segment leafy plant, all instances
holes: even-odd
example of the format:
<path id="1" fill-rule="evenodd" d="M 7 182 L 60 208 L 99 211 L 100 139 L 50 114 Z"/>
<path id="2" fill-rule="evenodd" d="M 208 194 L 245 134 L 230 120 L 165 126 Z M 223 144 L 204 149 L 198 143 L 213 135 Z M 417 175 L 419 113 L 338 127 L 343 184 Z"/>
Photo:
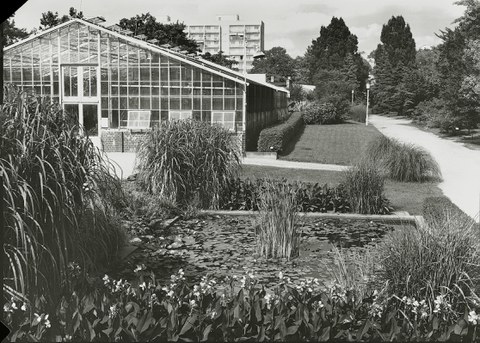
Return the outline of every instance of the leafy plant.
<path id="1" fill-rule="evenodd" d="M 406 297 L 388 296 L 383 290 L 370 292 L 363 300 L 358 299 L 353 291 L 336 284 L 326 286 L 311 278 L 293 283 L 286 275 L 278 275 L 278 284 L 272 289 L 266 290 L 251 273 L 238 277 L 233 276 L 217 283 L 215 279 L 204 277 L 198 285 L 186 285 L 182 270 L 172 276 L 170 285 L 161 285 L 155 279 L 155 275 L 140 271 L 141 275 L 130 283 L 122 280 L 114 280 L 105 275 L 103 285 L 99 284 L 93 292 L 74 292 L 65 296 L 53 312 L 46 312 L 41 296 L 36 303 L 21 305 L 17 299 L 13 299 L 3 308 L 7 323 L 13 330 L 7 340 L 14 341 L 179 341 L 321 341 L 334 340 L 381 341 L 480 341 L 476 332 L 480 317 L 477 313 L 480 309 L 474 297 L 466 297 L 465 306 L 459 311 L 450 310 L 458 307 L 447 298 L 437 295 L 435 303 L 429 304 L 425 300 Z"/>
<path id="2" fill-rule="evenodd" d="M 302 113 L 296 112 L 291 115 L 287 121 L 262 130 L 260 133 L 257 145 L 257 150 L 260 152 L 281 152 L 285 150 L 288 144 L 290 144 L 302 131 L 304 127 L 304 122 Z"/>
<path id="3" fill-rule="evenodd" d="M 277 182 L 268 179 L 263 181 L 262 188 L 259 198 L 259 212 L 256 218 L 255 233 L 256 237 L 257 251 L 261 256 L 277 258 L 287 258 L 287 260 L 297 255 L 300 241 L 296 226 L 297 222 L 297 215 L 298 207 L 296 189 L 282 182 Z"/>
<path id="4" fill-rule="evenodd" d="M 388 214 L 391 210 L 388 200 L 383 196 L 384 184 L 384 178 L 380 173 L 375 164 L 372 163 L 367 160 L 363 160 L 361 161 L 344 172 L 344 178 L 341 185 L 345 193 L 346 198 L 351 207 L 352 212 L 363 214 Z"/>
<path id="5" fill-rule="evenodd" d="M 342 188 L 332 188 L 327 185 L 313 184 L 305 182 L 299 182 L 289 183 L 285 180 L 280 181 L 295 189 L 299 211 L 304 212 L 328 212 L 330 211 L 343 213 L 349 211 L 350 207 L 344 195 Z M 228 186 L 222 194 L 220 203 L 221 209 L 232 210 L 250 210 L 257 211 L 259 208 L 259 197 L 264 183 L 264 179 L 257 179 L 253 180 L 247 179 L 243 180 L 238 178 L 229 181 Z"/>
<path id="6" fill-rule="evenodd" d="M 218 208 L 221 192 L 227 185 L 229 180 L 236 175 L 239 165 L 239 150 L 230 133 L 224 128 L 204 122 L 192 120 L 163 122 L 149 133 L 146 140 L 140 145 L 137 157 L 139 162 L 137 180 L 142 187 L 152 194 L 175 201 L 184 208 L 193 198 L 198 197 L 199 206 L 203 208 Z"/>
<path id="7" fill-rule="evenodd" d="M 4 291 L 11 296 L 15 295 L 29 298 L 42 293 L 56 298 L 68 284 L 68 263 L 78 261 L 86 271 L 95 271 L 111 262 L 116 256 L 118 249 L 123 245 L 124 235 L 119 231 L 115 206 L 124 206 L 123 195 L 118 178 L 109 172 L 113 167 L 88 138 L 78 134 L 79 130 L 76 120 L 65 115 L 59 106 L 19 91 L 14 87 L 6 88 L 5 101 L 0 113 L 0 175 L 3 179 L 4 194 L 5 218 L 5 240 L 4 249 L 8 262 L 1 266 L 4 270 Z"/>

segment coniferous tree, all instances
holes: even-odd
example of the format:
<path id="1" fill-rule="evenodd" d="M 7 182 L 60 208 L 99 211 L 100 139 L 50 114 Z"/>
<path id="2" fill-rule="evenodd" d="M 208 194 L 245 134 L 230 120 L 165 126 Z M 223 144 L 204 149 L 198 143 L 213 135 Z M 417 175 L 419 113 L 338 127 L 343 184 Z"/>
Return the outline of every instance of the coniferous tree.
<path id="1" fill-rule="evenodd" d="M 393 17 L 383 26 L 381 34 L 381 44 L 379 44 L 374 54 L 375 58 L 375 66 L 374 71 L 375 81 L 375 86 L 372 90 L 375 95 L 374 97 L 375 101 L 374 111 L 379 112 L 396 112 L 399 114 L 408 114 L 414 104 L 411 101 L 412 96 L 408 90 L 407 86 L 403 84 L 406 80 L 406 76 L 415 66 L 416 55 L 415 44 L 410 28 L 402 16 Z"/>
<path id="2" fill-rule="evenodd" d="M 320 100 L 330 97 L 334 97 L 346 100 L 350 99 L 351 90 L 360 90 L 364 89 L 365 82 L 368 77 L 369 67 L 364 62 L 358 51 L 358 40 L 356 36 L 352 34 L 342 18 L 333 17 L 329 25 L 321 27 L 319 37 L 312 41 L 312 45 L 308 47 L 303 60 L 308 71 L 307 80 L 317 88 L 316 93 Z"/>

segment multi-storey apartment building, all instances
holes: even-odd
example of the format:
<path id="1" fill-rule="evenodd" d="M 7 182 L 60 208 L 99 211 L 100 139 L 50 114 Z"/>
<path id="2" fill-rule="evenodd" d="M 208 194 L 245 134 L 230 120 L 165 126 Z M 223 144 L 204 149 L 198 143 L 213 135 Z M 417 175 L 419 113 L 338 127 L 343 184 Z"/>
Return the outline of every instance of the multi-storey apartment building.
<path id="1" fill-rule="evenodd" d="M 262 21 L 255 23 L 240 20 L 239 15 L 227 15 L 225 16 L 217 16 L 217 23 L 201 24 L 187 26 L 186 29 L 188 36 L 198 42 L 203 53 L 208 52 L 212 54 L 222 51 L 226 55 L 238 62 L 236 66 L 241 73 L 246 68 L 247 72 L 251 70 L 254 55 L 259 51 L 264 50 L 264 24 Z"/>

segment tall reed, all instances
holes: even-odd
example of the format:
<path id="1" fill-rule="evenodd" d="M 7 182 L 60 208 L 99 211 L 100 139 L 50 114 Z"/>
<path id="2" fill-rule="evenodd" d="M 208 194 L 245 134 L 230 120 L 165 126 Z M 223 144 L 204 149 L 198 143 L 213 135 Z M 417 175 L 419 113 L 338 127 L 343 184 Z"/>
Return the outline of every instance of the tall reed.
<path id="1" fill-rule="evenodd" d="M 137 157 L 139 174 L 137 179 L 144 188 L 151 193 L 175 201 L 183 207 L 197 197 L 200 206 L 204 208 L 219 208 L 220 193 L 227 185 L 229 180 L 238 174 L 240 152 L 233 136 L 225 129 L 205 122 L 190 120 L 174 121 L 162 122 L 160 126 L 152 130 L 145 141 L 140 145 Z"/>
<path id="2" fill-rule="evenodd" d="M 268 179 L 264 179 L 262 189 L 259 195 L 259 212 L 256 218 L 255 234 L 256 234 L 257 253 L 266 258 L 290 258 L 298 255 L 299 251 L 299 234 L 297 231 L 298 207 L 296 189 L 287 184 Z"/>
<path id="3" fill-rule="evenodd" d="M 115 210 L 110 204 L 111 198 L 122 199 L 119 180 L 108 172 L 109 165 L 89 139 L 78 135 L 79 129 L 74 119 L 65 115 L 59 106 L 11 88 L 6 88 L 5 103 L 0 112 L 0 173 L 4 178 L 5 229 L 5 243 L 3 247 L 9 263 L 3 266 L 5 278 L 4 289 L 8 295 L 21 294 L 28 297 L 40 294 L 50 297 L 60 296 L 62 288 L 68 284 L 69 262 L 79 262 L 87 272 L 95 270 L 112 261 L 123 242 L 123 237 L 116 224 Z"/>
<path id="4" fill-rule="evenodd" d="M 344 176 L 341 185 L 350 204 L 351 211 L 355 213 L 366 214 L 380 214 L 387 213 L 390 211 L 388 202 L 383 194 L 384 188 L 384 178 L 379 171 L 375 164 L 368 160 L 364 159 L 344 172 Z"/>

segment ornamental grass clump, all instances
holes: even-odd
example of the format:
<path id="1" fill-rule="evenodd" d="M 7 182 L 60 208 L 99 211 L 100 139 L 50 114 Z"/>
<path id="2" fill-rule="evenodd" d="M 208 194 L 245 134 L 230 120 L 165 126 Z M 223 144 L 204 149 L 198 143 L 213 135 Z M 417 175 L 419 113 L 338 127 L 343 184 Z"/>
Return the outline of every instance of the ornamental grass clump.
<path id="1" fill-rule="evenodd" d="M 425 224 L 413 227 L 407 226 L 389 233 L 379 246 L 379 251 L 382 268 L 381 277 L 389 283 L 390 293 L 400 296 L 414 297 L 418 299 L 427 299 L 432 305 L 438 294 L 446 294 L 451 301 L 461 304 L 465 302 L 465 298 L 477 294 L 480 286 L 480 234 L 477 227 L 473 221 L 460 216 L 453 212 L 445 214 L 441 221 L 429 221 Z"/>
<path id="2" fill-rule="evenodd" d="M 383 196 L 384 186 L 384 178 L 376 166 L 371 162 L 367 160 L 363 160 L 345 171 L 341 187 L 350 205 L 350 208 L 353 213 L 366 214 L 388 214 L 391 210 L 388 200 Z"/>
<path id="3" fill-rule="evenodd" d="M 140 146 L 137 156 L 139 173 L 137 179 L 142 188 L 159 197 L 169 199 L 185 208 L 193 199 L 197 199 L 199 207 L 217 209 L 219 205 L 220 194 L 227 185 L 228 181 L 236 176 L 239 168 L 240 154 L 238 145 L 229 131 L 219 126 L 200 121 L 188 120 L 162 122 L 160 126 L 154 128 Z"/>
<path id="4" fill-rule="evenodd" d="M 381 136 L 370 143 L 367 149 L 367 156 L 373 161 L 378 164 L 387 177 L 393 180 L 404 182 L 422 182 L 430 180 L 437 180 L 441 178 L 441 172 L 437 163 L 434 159 L 427 151 L 420 147 L 410 144 L 401 143 L 395 139 Z"/>
<path id="5" fill-rule="evenodd" d="M 77 262 L 88 272 L 97 270 L 112 261 L 123 244 L 124 237 L 117 228 L 116 209 L 111 205 L 112 199 L 121 204 L 122 194 L 119 180 L 108 171 L 112 166 L 106 161 L 88 138 L 78 134 L 80 129 L 75 118 L 69 118 L 59 106 L 27 94 L 18 92 L 15 88 L 7 88 L 3 105 L 0 114 L 0 175 L 3 185 L 4 225 L 6 263 L 2 265 L 5 277 L 4 281 L 7 294 L 28 297 L 41 294 L 50 299 L 59 296 L 62 287 L 68 285 L 68 265 L 72 262 Z"/>
<path id="6" fill-rule="evenodd" d="M 256 234 L 257 253 L 266 258 L 287 258 L 287 260 L 298 255 L 299 249 L 299 234 L 296 227 L 298 216 L 297 212 L 298 210 L 297 193 L 296 189 L 287 184 L 266 179 L 262 185 L 262 190 L 260 191 L 258 204 L 259 210 L 256 220 L 255 234 Z"/>

